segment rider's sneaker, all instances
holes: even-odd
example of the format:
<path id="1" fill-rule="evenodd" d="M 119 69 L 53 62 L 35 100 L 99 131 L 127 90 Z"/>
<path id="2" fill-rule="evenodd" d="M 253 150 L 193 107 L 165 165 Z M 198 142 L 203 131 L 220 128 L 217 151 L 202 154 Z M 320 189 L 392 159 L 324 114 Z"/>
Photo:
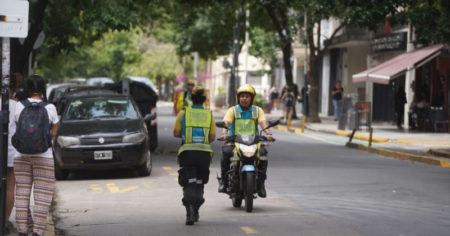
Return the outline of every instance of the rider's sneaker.
<path id="1" fill-rule="evenodd" d="M 223 193 L 227 193 L 227 187 L 223 184 L 222 183 L 219 185 L 218 192 Z"/>
<path id="2" fill-rule="evenodd" d="M 264 198 L 266 197 L 266 191 L 264 183 L 261 183 L 258 189 L 258 195 L 259 197 Z"/>

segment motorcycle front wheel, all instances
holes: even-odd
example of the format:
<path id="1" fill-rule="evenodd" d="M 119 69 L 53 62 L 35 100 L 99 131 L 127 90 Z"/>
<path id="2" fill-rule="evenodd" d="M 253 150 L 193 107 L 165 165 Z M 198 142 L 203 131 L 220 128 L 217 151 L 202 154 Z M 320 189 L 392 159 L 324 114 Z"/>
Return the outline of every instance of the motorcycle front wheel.
<path id="1" fill-rule="evenodd" d="M 246 212 L 252 212 L 253 208 L 253 197 L 254 189 L 255 177 L 255 173 L 253 172 L 246 172 L 244 184 L 244 190 L 245 204 Z"/>

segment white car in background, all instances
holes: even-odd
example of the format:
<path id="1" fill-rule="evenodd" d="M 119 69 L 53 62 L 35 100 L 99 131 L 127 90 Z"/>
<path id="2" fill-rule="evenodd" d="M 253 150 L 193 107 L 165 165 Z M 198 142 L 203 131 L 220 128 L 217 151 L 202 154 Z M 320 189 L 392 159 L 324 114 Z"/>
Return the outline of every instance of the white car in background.
<path id="1" fill-rule="evenodd" d="M 85 84 L 89 86 L 97 86 L 102 87 L 106 84 L 113 84 L 114 82 L 111 78 L 107 77 L 92 77 L 87 79 Z"/>

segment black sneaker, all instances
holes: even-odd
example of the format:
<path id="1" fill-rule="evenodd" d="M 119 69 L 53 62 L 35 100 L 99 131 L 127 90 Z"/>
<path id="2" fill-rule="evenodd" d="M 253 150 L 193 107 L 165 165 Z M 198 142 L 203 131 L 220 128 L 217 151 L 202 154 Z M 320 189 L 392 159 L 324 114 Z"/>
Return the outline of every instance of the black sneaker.
<path id="1" fill-rule="evenodd" d="M 259 197 L 264 198 L 266 197 L 266 191 L 264 183 L 261 183 L 258 189 L 258 195 Z"/>
<path id="2" fill-rule="evenodd" d="M 223 193 L 227 193 L 227 186 L 225 186 L 225 185 L 221 183 L 219 186 L 218 191 L 218 192 Z"/>

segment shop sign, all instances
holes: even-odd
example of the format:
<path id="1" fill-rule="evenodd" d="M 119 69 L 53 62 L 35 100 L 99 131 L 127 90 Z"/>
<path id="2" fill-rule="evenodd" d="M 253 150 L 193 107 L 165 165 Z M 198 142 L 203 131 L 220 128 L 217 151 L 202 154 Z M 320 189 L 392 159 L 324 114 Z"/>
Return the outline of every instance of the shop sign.
<path id="1" fill-rule="evenodd" d="M 370 43 L 370 48 L 372 53 L 399 51 L 406 50 L 407 32 L 400 32 L 398 33 L 394 33 L 384 34 L 378 35 L 373 38 Z"/>

